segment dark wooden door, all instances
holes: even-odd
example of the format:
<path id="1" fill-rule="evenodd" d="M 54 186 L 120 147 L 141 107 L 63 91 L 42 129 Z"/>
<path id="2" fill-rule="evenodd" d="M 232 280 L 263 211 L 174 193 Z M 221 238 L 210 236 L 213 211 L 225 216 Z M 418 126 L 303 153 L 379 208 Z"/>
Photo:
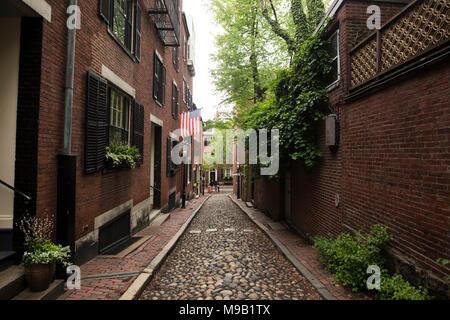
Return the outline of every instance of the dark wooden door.
<path id="1" fill-rule="evenodd" d="M 154 185 L 153 200 L 153 204 L 154 208 L 161 208 L 161 170 L 162 166 L 161 162 L 162 148 L 162 126 L 155 126 L 155 131 L 154 129 L 155 137 L 154 141 L 155 145 L 155 149 L 154 156 L 155 154 L 154 165 Z"/>

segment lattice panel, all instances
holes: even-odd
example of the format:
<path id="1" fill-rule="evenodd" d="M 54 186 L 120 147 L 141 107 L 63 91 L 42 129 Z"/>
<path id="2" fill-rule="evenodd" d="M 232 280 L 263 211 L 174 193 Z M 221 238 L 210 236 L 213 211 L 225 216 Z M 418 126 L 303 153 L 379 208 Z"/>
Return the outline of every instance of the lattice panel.
<path id="1" fill-rule="evenodd" d="M 381 71 L 387 70 L 425 51 L 429 48 L 445 40 L 450 38 L 450 0 L 425 0 L 413 8 L 402 17 L 386 28 L 382 30 L 381 61 Z"/>
<path id="2" fill-rule="evenodd" d="M 370 79 L 376 75 L 377 71 L 377 44 L 376 37 L 374 37 L 370 40 L 363 46 L 356 51 L 352 53 L 351 60 L 351 86 L 353 87 L 358 85 Z"/>

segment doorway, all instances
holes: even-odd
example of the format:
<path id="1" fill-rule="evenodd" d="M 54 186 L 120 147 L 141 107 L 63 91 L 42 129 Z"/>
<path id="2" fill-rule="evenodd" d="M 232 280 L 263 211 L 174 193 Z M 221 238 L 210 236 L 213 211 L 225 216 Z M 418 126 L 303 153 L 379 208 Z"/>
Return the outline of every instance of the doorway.
<path id="1" fill-rule="evenodd" d="M 210 183 L 213 182 L 217 181 L 216 180 L 216 171 L 211 171 L 210 174 Z"/>
<path id="2" fill-rule="evenodd" d="M 20 263 L 20 257 L 24 250 L 24 236 L 16 226 L 21 217 L 26 214 L 34 216 L 36 209 L 37 177 L 37 149 L 41 79 L 41 70 L 43 19 L 33 12 L 25 5 L 16 7 L 17 1 L 0 1 L 0 33 L 2 40 L 2 45 L 0 49 L 0 73 L 2 77 L 0 81 L 0 148 L 2 152 L 0 156 L 0 179 L 5 183 L 0 185 L 0 269 L 6 267 L 13 259 Z"/>
<path id="3" fill-rule="evenodd" d="M 161 172 L 162 166 L 161 162 L 162 148 L 162 127 L 152 122 L 151 139 L 151 146 L 152 144 L 150 162 L 151 160 L 150 169 L 150 196 L 152 203 L 152 208 L 157 209 L 161 207 Z"/>

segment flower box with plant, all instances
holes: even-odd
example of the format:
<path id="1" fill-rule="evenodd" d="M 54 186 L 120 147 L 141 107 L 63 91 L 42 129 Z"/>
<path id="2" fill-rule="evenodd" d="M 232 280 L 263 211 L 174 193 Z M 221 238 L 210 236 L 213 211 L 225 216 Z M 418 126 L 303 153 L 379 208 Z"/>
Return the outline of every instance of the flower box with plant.
<path id="1" fill-rule="evenodd" d="M 56 262 L 60 263 L 66 267 L 71 264 L 69 263 L 70 255 L 70 248 L 54 244 L 51 239 L 54 225 L 52 217 L 33 217 L 26 215 L 18 222 L 18 226 L 25 236 L 25 246 L 26 250 L 21 261 L 25 268 L 25 278 L 31 291 L 36 292 L 46 290 L 50 285 L 54 277 Z"/>
<path id="2" fill-rule="evenodd" d="M 113 143 L 106 147 L 106 159 L 107 167 L 112 169 L 123 168 L 127 168 L 134 169 L 139 165 L 141 160 L 141 156 L 138 148 L 134 146 L 123 145 L 117 145 Z"/>

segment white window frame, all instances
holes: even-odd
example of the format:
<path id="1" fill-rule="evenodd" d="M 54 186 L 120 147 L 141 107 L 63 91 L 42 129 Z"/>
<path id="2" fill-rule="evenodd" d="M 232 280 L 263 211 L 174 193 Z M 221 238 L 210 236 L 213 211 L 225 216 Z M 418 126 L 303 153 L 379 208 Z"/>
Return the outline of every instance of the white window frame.
<path id="1" fill-rule="evenodd" d="M 337 45 L 337 55 L 335 59 L 333 59 L 333 62 L 336 58 L 337 60 L 337 79 L 326 87 L 326 91 L 328 92 L 339 86 L 340 81 L 341 77 L 340 62 L 340 36 L 339 29 L 337 29 L 329 38 L 329 39 L 332 38 L 336 33 Z"/>

